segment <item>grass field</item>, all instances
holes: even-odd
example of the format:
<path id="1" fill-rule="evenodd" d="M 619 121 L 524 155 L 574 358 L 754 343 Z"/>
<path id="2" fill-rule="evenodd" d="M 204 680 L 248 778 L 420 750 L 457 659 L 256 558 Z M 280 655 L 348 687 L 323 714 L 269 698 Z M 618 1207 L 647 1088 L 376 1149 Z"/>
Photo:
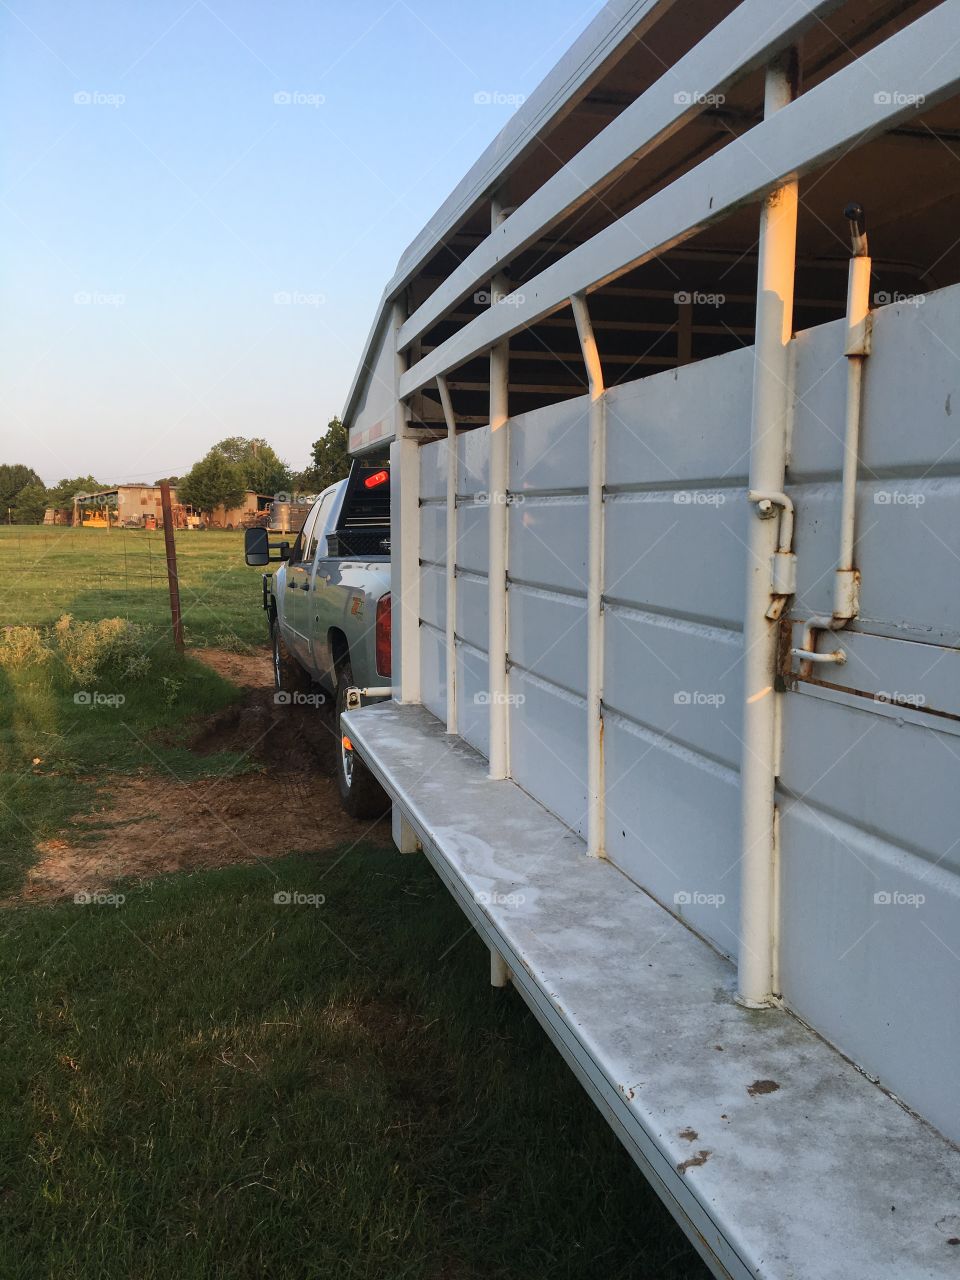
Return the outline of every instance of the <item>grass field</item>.
<path id="1" fill-rule="evenodd" d="M 83 620 L 117 616 L 133 621 L 163 626 L 170 619 L 163 533 L 117 529 L 107 530 L 36 526 L 0 526 L 0 580 L 6 585 L 0 610 L 0 626 L 16 623 L 49 623 L 66 611 Z M 243 560 L 243 534 L 238 531 L 180 531 L 176 539 L 184 627 L 188 645 L 227 645 L 238 642 L 263 643 L 266 632 L 260 605 L 261 571 L 247 568 Z"/>
<path id="2" fill-rule="evenodd" d="M 703 1266 L 515 994 L 488 987 L 486 952 L 424 860 L 371 844 L 358 823 L 356 837 L 338 849 L 114 883 L 104 901 L 0 907 L 0 1276 L 14 1280 L 309 1280 L 341 1277 L 428 1280 L 704 1280 Z M 154 585 L 138 580 L 148 536 L 103 531 L 10 530 L 0 535 L 7 623 L 49 625 L 64 611 L 87 621 L 118 614 L 144 625 L 148 667 L 135 676 L 107 675 L 106 691 L 125 697 L 119 707 L 75 702 L 77 684 L 61 661 L 0 670 L 0 894 L 15 894 L 40 840 L 64 833 L 125 774 L 221 779 L 251 764 L 236 754 L 195 755 L 188 728 L 242 697 L 238 690 L 193 658 L 178 659 L 166 638 L 166 585 L 153 560 Z M 183 534 L 179 540 L 189 635 L 195 644 L 243 644 L 262 637 L 258 576 L 239 565 L 239 534 Z M 264 808 L 263 826 L 281 831 L 291 778 L 276 776 L 277 802 Z M 107 820 L 84 828 L 83 840 L 95 843 Z M 185 846 L 193 836 L 188 809 L 179 817 Z M 278 890 L 303 897 L 276 902 Z"/>

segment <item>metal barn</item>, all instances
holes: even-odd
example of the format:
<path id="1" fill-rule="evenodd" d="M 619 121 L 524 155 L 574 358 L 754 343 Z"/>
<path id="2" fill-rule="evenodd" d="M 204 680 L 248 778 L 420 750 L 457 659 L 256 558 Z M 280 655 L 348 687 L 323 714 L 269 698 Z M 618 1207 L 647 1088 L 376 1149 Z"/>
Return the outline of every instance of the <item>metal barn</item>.
<path id="1" fill-rule="evenodd" d="M 613 0 L 526 102 L 409 247 L 387 287 L 344 413 L 354 454 L 390 447 L 393 481 L 394 699 L 346 716 L 350 739 L 392 797 L 399 849 L 424 852 L 490 949 L 492 981 L 513 984 L 717 1276 L 889 1280 L 955 1276 L 960 1264 L 960 498 L 960 0 Z"/>

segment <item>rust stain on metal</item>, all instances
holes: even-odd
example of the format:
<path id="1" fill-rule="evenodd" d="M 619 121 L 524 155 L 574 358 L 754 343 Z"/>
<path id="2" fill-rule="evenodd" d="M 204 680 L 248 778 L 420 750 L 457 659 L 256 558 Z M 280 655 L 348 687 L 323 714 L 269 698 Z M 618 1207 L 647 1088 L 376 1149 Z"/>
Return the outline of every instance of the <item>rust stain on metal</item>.
<path id="1" fill-rule="evenodd" d="M 699 1136 L 696 1130 L 689 1126 L 679 1132 L 679 1137 L 684 1140 L 692 1142 Z"/>
<path id="2" fill-rule="evenodd" d="M 705 1164 L 712 1153 L 710 1150 L 702 1149 L 695 1155 L 682 1162 L 677 1165 L 677 1170 L 682 1176 L 686 1173 L 688 1169 L 701 1166 Z"/>
<path id="3" fill-rule="evenodd" d="M 777 1082 L 767 1079 L 759 1079 L 747 1086 L 747 1091 L 750 1096 L 754 1096 L 770 1094 L 779 1090 L 780 1086 Z"/>

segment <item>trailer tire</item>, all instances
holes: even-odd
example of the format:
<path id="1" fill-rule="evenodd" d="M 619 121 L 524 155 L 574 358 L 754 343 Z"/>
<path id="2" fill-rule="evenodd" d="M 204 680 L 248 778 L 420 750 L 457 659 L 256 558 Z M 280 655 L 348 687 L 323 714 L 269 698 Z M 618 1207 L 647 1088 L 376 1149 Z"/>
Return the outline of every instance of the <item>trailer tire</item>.
<path id="1" fill-rule="evenodd" d="M 284 642 L 278 620 L 275 616 L 271 622 L 271 633 L 275 695 L 275 704 L 279 706 L 291 706 L 294 694 L 308 692 L 311 685 L 309 677 L 292 656 Z"/>
<path id="2" fill-rule="evenodd" d="M 336 719 L 337 735 L 336 768 L 338 786 L 344 810 L 352 817 L 358 819 L 375 819 L 386 815 L 390 808 L 390 800 L 376 779 L 359 757 L 357 753 L 349 747 L 340 727 L 340 716 L 346 708 L 346 691 L 353 684 L 352 672 L 348 663 L 342 663 L 339 672 L 336 695 Z"/>

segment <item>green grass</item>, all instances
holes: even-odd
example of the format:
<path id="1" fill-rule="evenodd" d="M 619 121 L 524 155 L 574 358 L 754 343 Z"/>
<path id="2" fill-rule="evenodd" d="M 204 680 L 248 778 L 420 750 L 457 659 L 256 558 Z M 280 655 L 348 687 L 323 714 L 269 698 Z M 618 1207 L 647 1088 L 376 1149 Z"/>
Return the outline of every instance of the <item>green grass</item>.
<path id="1" fill-rule="evenodd" d="M 73 906 L 8 912 L 0 945 L 2 1053 L 0 1276 L 47 1280 L 242 1280 L 358 1277 L 511 1280 L 677 1280 L 707 1273 L 514 992 L 489 988 L 487 954 L 424 859 L 361 846 L 337 857 L 299 855 L 270 865 L 173 876 L 129 890 L 122 906 Z M 277 889 L 326 896 L 322 907 L 274 904 Z"/>
<path id="2" fill-rule="evenodd" d="M 118 616 L 135 622 L 169 625 L 169 606 L 163 533 L 134 530 L 104 530 L 38 526 L 0 526 L 0 578 L 6 587 L 0 607 L 0 626 L 18 623 L 49 623 L 67 611 L 83 621 Z M 179 531 L 176 540 L 182 609 L 187 645 L 263 644 L 267 632 L 261 608 L 261 572 L 246 567 L 243 560 L 243 534 L 238 531 Z"/>
<path id="3" fill-rule="evenodd" d="M 81 690 L 56 662 L 12 671 L 0 669 L 0 877 L 0 897 L 20 887 L 25 870 L 36 860 L 36 845 L 69 826 L 72 817 L 90 810 L 100 785 L 112 775 L 146 769 L 172 773 L 184 780 L 238 769 L 238 757 L 226 752 L 200 758 L 181 745 L 164 741 L 158 732 L 181 723 L 186 715 L 210 713 L 236 700 L 238 690 L 196 660 L 179 658 L 165 637 L 150 648 L 150 672 L 134 680 L 109 676 L 97 681 L 98 690 Z M 75 702 L 77 693 L 99 692 L 123 697 L 122 706 Z"/>
<path id="4" fill-rule="evenodd" d="M 84 622 L 117 616 L 151 627 L 149 674 L 134 680 L 111 676 L 97 683 L 97 691 L 123 695 L 123 706 L 79 705 L 73 700 L 81 689 L 57 664 L 0 673 L 0 897 L 16 889 L 35 856 L 35 844 L 52 836 L 93 804 L 97 784 L 115 773 L 147 768 L 172 771 L 183 780 L 235 768 L 236 758 L 225 754 L 200 759 L 183 747 L 164 745 L 156 732 L 181 722 L 188 713 L 209 713 L 233 701 L 237 691 L 197 661 L 177 657 L 169 638 L 169 602 L 162 534 L 134 531 L 17 526 L 0 528 L 0 574 L 7 586 L 0 609 L 0 626 L 26 624 L 49 626 L 64 612 Z M 177 534 L 178 565 L 187 644 L 238 648 L 266 642 L 258 574 L 243 565 L 241 532 L 187 532 Z"/>
<path id="5" fill-rule="evenodd" d="M 347 851 L 117 885 L 123 904 L 10 907 L 0 911 L 0 1273 L 4 1280 L 352 1280 L 703 1280 L 707 1272 L 515 994 L 488 986 L 488 955 L 423 858 L 362 846 Z M 183 778 L 235 767 L 234 756 L 195 757 L 168 732 L 192 713 L 212 712 L 238 695 L 198 662 L 176 657 L 166 635 L 167 601 L 160 538 L 140 532 L 0 529 L 0 564 L 7 586 L 2 622 L 50 625 L 65 611 L 84 621 L 117 615 L 153 627 L 147 675 L 98 681 L 100 691 L 124 695 L 122 708 L 76 704 L 77 687 L 58 663 L 0 673 L 0 895 L 16 889 L 39 841 L 63 829 L 117 772 L 170 768 Z M 189 533 L 177 538 L 189 639 L 201 644 L 264 642 L 258 575 L 242 566 L 238 533 Z M 323 906 L 275 904 L 276 890 L 326 895 Z"/>

